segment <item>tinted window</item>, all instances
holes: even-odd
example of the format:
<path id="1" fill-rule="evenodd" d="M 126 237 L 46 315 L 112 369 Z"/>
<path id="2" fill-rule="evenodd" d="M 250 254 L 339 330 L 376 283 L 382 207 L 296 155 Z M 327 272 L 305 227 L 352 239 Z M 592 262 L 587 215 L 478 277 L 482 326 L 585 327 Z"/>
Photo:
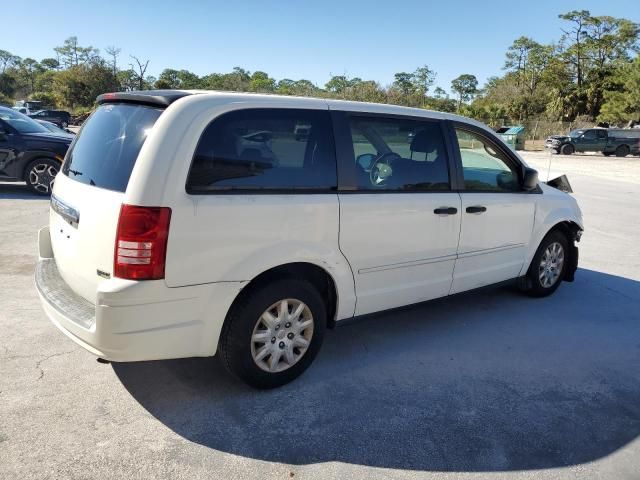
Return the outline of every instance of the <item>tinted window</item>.
<path id="1" fill-rule="evenodd" d="M 583 137 L 583 138 L 588 139 L 596 139 L 597 135 L 597 131 L 595 130 L 588 130 L 584 132 Z"/>
<path id="2" fill-rule="evenodd" d="M 357 189 L 362 190 L 387 190 L 410 191 L 449 190 L 448 160 L 441 128 L 438 122 L 414 120 L 353 116 L 349 121 L 355 161 Z"/>
<path id="3" fill-rule="evenodd" d="M 68 153 L 62 170 L 65 175 L 79 182 L 102 188 L 124 192 L 126 188 L 135 162 L 148 133 L 162 112 L 160 109 L 138 105 L 124 104 L 106 104 L 101 106 L 89 117 Z"/>
<path id="4" fill-rule="evenodd" d="M 465 190 L 509 192 L 521 190 L 517 172 L 505 155 L 501 152 L 488 140 L 476 134 L 464 130 L 456 129 L 456 133 L 462 162 Z"/>
<path id="5" fill-rule="evenodd" d="M 234 189 L 324 189 L 336 188 L 336 164 L 328 112 L 284 109 L 250 109 L 230 112 L 214 120 L 204 131 L 197 147 L 186 186 L 190 192 L 216 191 Z"/>

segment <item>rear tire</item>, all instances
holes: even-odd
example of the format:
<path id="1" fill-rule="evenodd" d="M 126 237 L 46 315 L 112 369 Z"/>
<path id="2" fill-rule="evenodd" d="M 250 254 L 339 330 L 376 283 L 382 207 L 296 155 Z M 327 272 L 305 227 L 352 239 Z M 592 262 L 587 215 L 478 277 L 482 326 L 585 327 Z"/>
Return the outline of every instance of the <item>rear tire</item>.
<path id="1" fill-rule="evenodd" d="M 616 149 L 615 153 L 617 157 L 626 157 L 630 152 L 630 151 L 629 147 L 625 145 L 621 145 Z"/>
<path id="2" fill-rule="evenodd" d="M 520 286 L 521 291 L 533 297 L 544 297 L 552 294 L 558 288 L 564 277 L 568 262 L 569 248 L 567 237 L 560 230 L 553 230 L 546 235 L 540 244 L 532 260 L 528 271 L 525 277 L 521 279 Z"/>
<path id="3" fill-rule="evenodd" d="M 575 149 L 573 145 L 569 144 L 564 144 L 560 149 L 560 153 L 564 155 L 570 155 L 574 153 L 575 151 Z"/>
<path id="4" fill-rule="evenodd" d="M 327 318 L 325 303 L 320 294 L 312 284 L 302 279 L 284 278 L 271 283 L 250 287 L 242 292 L 232 307 L 225 321 L 219 343 L 219 355 L 226 369 L 252 387 L 260 389 L 268 389 L 278 387 L 290 382 L 302 374 L 313 361 L 322 344 Z"/>
<path id="5" fill-rule="evenodd" d="M 54 178 L 60 170 L 61 164 L 53 159 L 45 158 L 40 158 L 34 160 L 26 166 L 24 178 L 29 189 L 34 193 L 38 195 L 46 196 L 50 195 L 53 187 Z"/>

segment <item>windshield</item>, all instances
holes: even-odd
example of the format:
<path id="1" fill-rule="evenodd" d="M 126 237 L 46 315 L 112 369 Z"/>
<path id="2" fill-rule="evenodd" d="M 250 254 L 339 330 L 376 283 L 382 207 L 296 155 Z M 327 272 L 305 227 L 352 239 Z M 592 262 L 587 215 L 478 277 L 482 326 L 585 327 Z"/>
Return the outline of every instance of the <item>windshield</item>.
<path id="1" fill-rule="evenodd" d="M 162 112 L 162 109 L 130 104 L 106 104 L 101 106 L 89 117 L 68 153 L 62 170 L 63 174 L 79 182 L 106 189 L 124 192 L 138 155 L 149 132 Z"/>
<path id="2" fill-rule="evenodd" d="M 44 121 L 38 121 L 38 123 L 45 127 L 48 130 L 53 133 L 57 134 L 68 135 L 68 132 L 58 127 L 54 124 L 50 122 Z"/>
<path id="3" fill-rule="evenodd" d="M 0 108 L 0 118 L 20 133 L 22 134 L 37 133 L 49 133 L 47 129 L 22 113 L 12 109 Z"/>
<path id="4" fill-rule="evenodd" d="M 569 135 L 573 138 L 576 138 L 583 134 L 585 130 L 572 130 Z"/>

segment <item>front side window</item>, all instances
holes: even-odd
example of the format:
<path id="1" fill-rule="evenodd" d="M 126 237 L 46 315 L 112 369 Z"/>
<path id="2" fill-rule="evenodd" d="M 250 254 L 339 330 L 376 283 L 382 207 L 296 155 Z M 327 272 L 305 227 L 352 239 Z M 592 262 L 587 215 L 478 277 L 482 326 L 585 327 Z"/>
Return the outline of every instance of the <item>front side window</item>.
<path id="1" fill-rule="evenodd" d="M 574 130 L 569 133 L 570 137 L 574 138 L 578 138 L 586 131 L 582 130 Z"/>
<path id="2" fill-rule="evenodd" d="M 462 129 L 455 129 L 462 163 L 465 190 L 472 191 L 512 192 L 521 190 L 517 169 L 513 167 L 505 155 L 501 152 L 490 142 L 479 135 Z"/>
<path id="3" fill-rule="evenodd" d="M 335 189 L 337 185 L 336 162 L 328 112 L 324 111 L 284 109 L 248 109 L 230 112 L 214 120 L 203 132 L 194 156 L 187 183 L 187 190 L 193 193 L 226 190 L 296 190 L 301 189 L 318 190 Z"/>
<path id="4" fill-rule="evenodd" d="M 588 130 L 584 132 L 583 137 L 585 139 L 592 140 L 597 138 L 597 131 L 595 130 Z"/>
<path id="5" fill-rule="evenodd" d="M 373 117 L 351 116 L 349 121 L 356 172 L 356 186 L 358 190 L 425 191 L 443 191 L 450 190 L 448 166 L 448 161 L 442 131 L 439 122 L 407 119 L 392 119 Z"/>

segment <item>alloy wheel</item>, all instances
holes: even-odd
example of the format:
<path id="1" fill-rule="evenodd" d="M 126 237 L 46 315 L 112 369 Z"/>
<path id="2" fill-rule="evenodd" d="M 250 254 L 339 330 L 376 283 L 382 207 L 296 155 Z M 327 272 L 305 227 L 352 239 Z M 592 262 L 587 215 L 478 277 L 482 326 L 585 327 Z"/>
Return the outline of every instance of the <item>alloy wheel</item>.
<path id="1" fill-rule="evenodd" d="M 33 166 L 29 173 L 29 182 L 32 187 L 39 192 L 46 194 L 52 192 L 54 180 L 58 172 L 58 168 L 52 165 L 45 163 L 41 163 Z"/>
<path id="2" fill-rule="evenodd" d="M 540 283 L 544 288 L 550 288 L 558 282 L 561 273 L 563 269 L 564 259 L 564 247 L 558 242 L 552 242 L 545 250 L 542 256 L 538 271 Z"/>

